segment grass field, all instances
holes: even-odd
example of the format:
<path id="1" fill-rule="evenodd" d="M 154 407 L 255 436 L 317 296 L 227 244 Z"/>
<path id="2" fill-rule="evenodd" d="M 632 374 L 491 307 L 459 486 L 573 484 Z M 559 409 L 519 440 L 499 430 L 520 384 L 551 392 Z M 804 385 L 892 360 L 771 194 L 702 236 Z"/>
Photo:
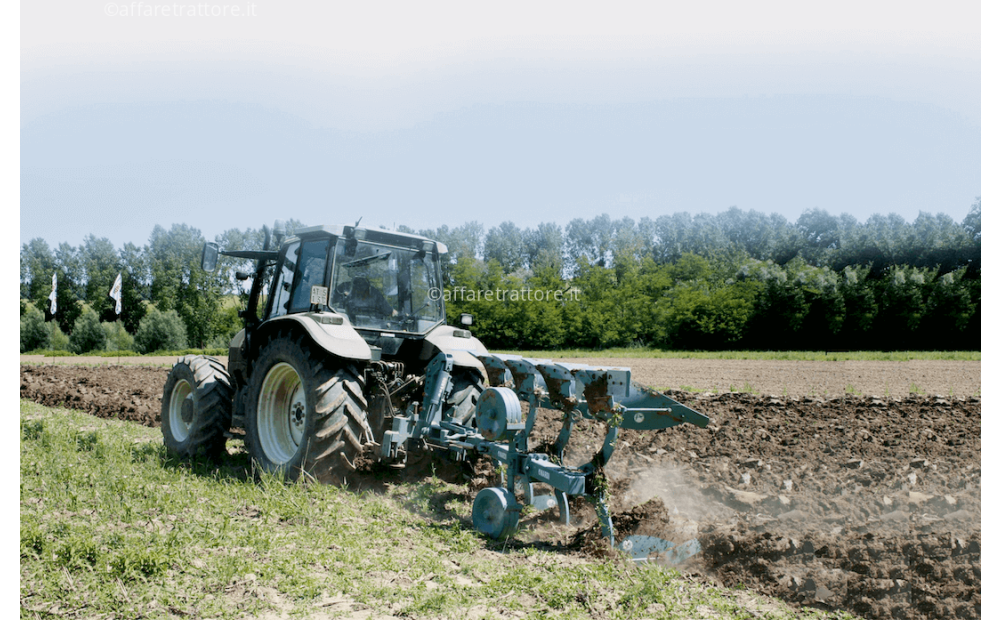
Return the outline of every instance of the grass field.
<path id="1" fill-rule="evenodd" d="M 331 486 L 285 483 L 271 476 L 255 481 L 247 475 L 247 456 L 231 442 L 229 456 L 216 466 L 178 461 L 165 453 L 158 430 L 22 401 L 20 407 L 20 617 L 207 618 L 267 617 L 566 618 L 726 618 L 847 617 L 791 608 L 742 590 L 722 590 L 706 586 L 666 568 L 635 566 L 623 560 L 592 560 L 526 542 L 525 534 L 501 543 L 482 538 L 470 527 L 470 504 L 463 489 L 434 478 L 425 483 L 387 485 L 378 492 L 355 493 Z"/>
<path id="2" fill-rule="evenodd" d="M 551 351 L 491 351 L 495 353 L 513 354 L 537 358 L 621 358 L 706 359 L 808 361 L 890 361 L 937 360 L 981 361 L 981 351 L 904 351 L 890 352 L 868 351 L 838 352 L 808 351 L 670 351 L 643 347 L 641 348 L 613 348 L 604 350 L 570 349 Z"/>

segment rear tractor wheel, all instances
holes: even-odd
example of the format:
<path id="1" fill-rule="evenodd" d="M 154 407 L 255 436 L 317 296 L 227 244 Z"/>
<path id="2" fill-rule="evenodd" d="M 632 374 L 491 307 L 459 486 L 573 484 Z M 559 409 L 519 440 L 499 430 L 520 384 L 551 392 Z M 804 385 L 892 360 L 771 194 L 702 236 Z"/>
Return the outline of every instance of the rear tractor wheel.
<path id="1" fill-rule="evenodd" d="M 294 340 L 279 337 L 271 340 L 261 351 L 252 376 L 249 403 L 246 414 L 247 448 L 256 465 L 264 472 L 278 472 L 293 481 L 304 472 L 320 481 L 341 483 L 355 471 L 355 462 L 369 433 L 366 417 L 367 402 L 363 395 L 363 378 L 355 367 L 340 360 L 331 359 L 304 339 Z"/>

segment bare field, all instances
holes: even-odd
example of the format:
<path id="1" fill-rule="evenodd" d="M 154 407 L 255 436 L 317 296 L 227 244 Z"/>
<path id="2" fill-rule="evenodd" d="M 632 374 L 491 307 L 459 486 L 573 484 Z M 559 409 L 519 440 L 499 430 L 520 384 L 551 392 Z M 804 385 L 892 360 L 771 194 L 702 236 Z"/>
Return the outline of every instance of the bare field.
<path id="1" fill-rule="evenodd" d="M 918 394 L 967 397 L 981 394 L 981 361 L 915 360 L 902 362 L 882 361 L 806 361 L 674 359 L 568 358 L 561 361 L 598 365 L 630 367 L 634 381 L 660 389 L 677 389 L 692 392 L 752 392 L 765 395 L 833 397 L 848 394 L 884 397 L 902 397 L 914 393 Z"/>
<path id="2" fill-rule="evenodd" d="M 981 362 L 944 360 L 878 361 L 806 361 L 619 358 L 563 358 L 568 362 L 631 368 L 634 381 L 660 389 L 676 389 L 691 392 L 750 392 L 765 395 L 797 397 L 813 396 L 826 398 L 848 394 L 881 397 L 903 397 L 912 394 L 966 397 L 981 394 Z M 21 363 L 52 365 L 132 365 L 170 367 L 176 362 L 176 356 L 114 358 L 93 356 L 63 357 L 50 358 L 21 355 Z M 217 356 L 224 365 L 227 357 Z"/>

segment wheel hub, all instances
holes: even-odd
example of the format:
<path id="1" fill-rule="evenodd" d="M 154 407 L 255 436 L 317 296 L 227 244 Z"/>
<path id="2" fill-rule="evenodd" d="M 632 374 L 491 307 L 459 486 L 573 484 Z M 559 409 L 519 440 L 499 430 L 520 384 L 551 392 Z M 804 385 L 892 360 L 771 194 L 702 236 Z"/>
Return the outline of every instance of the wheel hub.
<path id="1" fill-rule="evenodd" d="M 262 449 L 269 460 L 276 465 L 281 465 L 291 460 L 298 451 L 304 434 L 308 414 L 304 388 L 298 373 L 290 364 L 282 362 L 272 367 L 264 378 L 258 398 L 257 417 L 258 435 Z"/>
<path id="2" fill-rule="evenodd" d="M 190 425 L 193 421 L 194 413 L 193 398 L 189 394 L 184 400 L 181 406 L 181 412 L 180 414 L 182 422 L 186 425 Z"/>
<path id="3" fill-rule="evenodd" d="M 305 403 L 300 400 L 295 400 L 292 404 L 289 418 L 290 426 L 290 431 L 291 437 L 295 445 L 298 446 L 301 440 L 304 430 L 306 415 Z"/>
<path id="4" fill-rule="evenodd" d="M 187 380 L 179 379 L 175 384 L 170 395 L 168 411 L 168 419 L 162 422 L 169 425 L 170 431 L 176 441 L 181 442 L 185 441 L 189 435 L 194 416 L 194 390 L 191 384 Z"/>

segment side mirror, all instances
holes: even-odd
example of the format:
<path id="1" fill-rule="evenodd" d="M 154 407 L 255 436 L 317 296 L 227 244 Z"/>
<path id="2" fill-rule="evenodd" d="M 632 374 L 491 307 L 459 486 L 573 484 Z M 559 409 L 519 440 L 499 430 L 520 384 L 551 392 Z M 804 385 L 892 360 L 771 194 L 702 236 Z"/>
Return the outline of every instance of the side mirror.
<path id="1" fill-rule="evenodd" d="M 201 262 L 201 268 L 205 271 L 214 271 L 217 265 L 219 250 L 218 244 L 210 242 L 207 242 L 203 247 Z"/>
<path id="2" fill-rule="evenodd" d="M 467 313 L 463 313 L 460 317 L 460 322 L 463 326 L 468 327 L 472 326 L 474 320 L 472 315 Z"/>

